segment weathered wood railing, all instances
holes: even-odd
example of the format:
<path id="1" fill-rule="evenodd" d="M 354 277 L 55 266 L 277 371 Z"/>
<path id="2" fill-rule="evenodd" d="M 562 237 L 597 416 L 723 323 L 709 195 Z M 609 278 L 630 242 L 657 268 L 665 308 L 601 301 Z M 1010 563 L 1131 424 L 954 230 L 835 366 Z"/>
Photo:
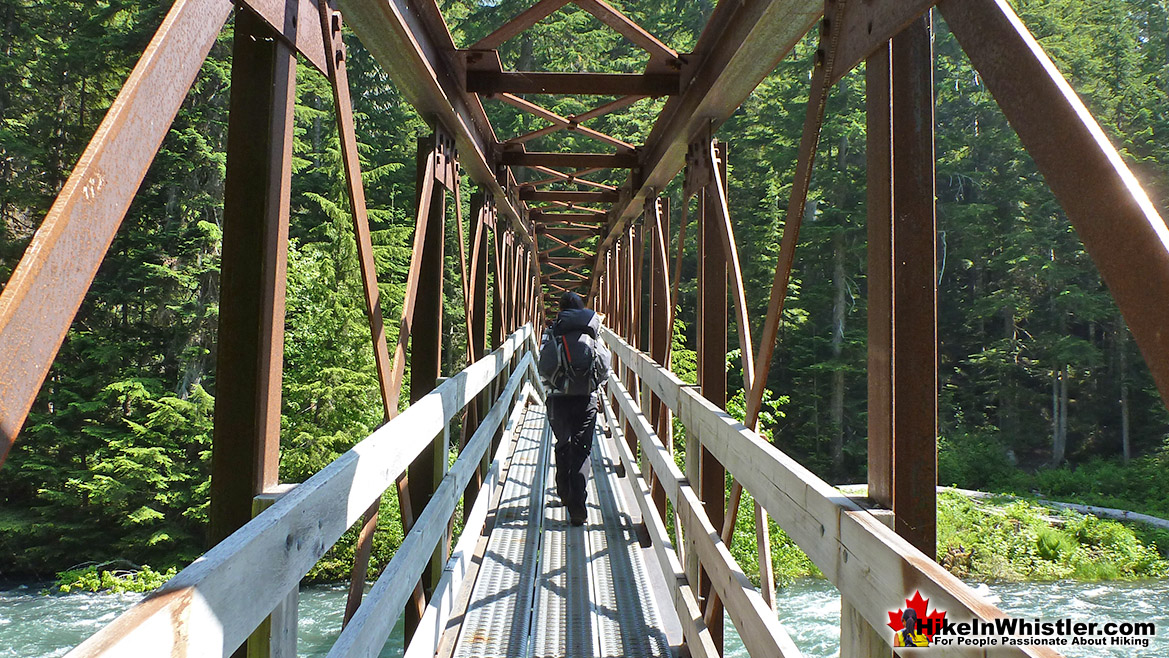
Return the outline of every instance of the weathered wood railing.
<path id="1" fill-rule="evenodd" d="M 526 382 L 538 381 L 534 363 L 535 338 L 531 325 L 526 325 L 507 338 L 499 349 L 452 377 L 271 506 L 69 654 L 74 657 L 167 655 L 180 656 L 227 656 L 240 647 L 333 544 L 440 434 L 449 447 L 450 422 L 482 394 L 492 394 L 488 387 L 507 377 L 490 408 L 349 624 L 345 627 L 329 655 L 378 655 L 419 576 L 445 534 L 458 502 Z M 496 482 L 506 435 L 487 473 L 464 530 L 464 537 L 477 535 L 486 518 L 490 487 Z M 452 597 L 439 595 L 444 587 L 453 589 L 465 568 L 466 545 L 461 541 L 432 601 L 438 604 Z M 428 625 L 436 626 L 442 610 L 430 609 L 414 639 L 427 644 L 438 636 Z M 523 396 L 537 395 L 538 386 L 523 389 Z"/>
<path id="2" fill-rule="evenodd" d="M 888 628 L 889 615 L 906 595 L 918 590 L 952 620 L 991 619 L 1006 615 L 841 492 L 829 485 L 699 394 L 695 389 L 605 328 L 603 336 L 614 354 L 615 372 L 608 381 L 608 394 L 617 417 L 608 422 L 616 433 L 627 422 L 637 438 L 645 466 L 639 464 L 624 440 L 615 440 L 627 473 L 636 481 L 635 488 L 648 493 L 645 477 L 654 476 L 666 492 L 681 523 L 680 540 L 707 573 L 752 656 L 800 655 L 778 622 L 738 567 L 702 508 L 702 503 L 638 404 L 621 382 L 620 375 L 632 373 L 640 386 L 649 388 L 673 413 L 699 445 L 713 454 L 811 559 L 847 602 L 874 629 Z M 688 643 L 695 655 L 708 655 L 695 593 L 683 573 L 683 568 L 666 535 L 665 526 L 651 500 L 643 494 L 638 502 L 667 576 Z M 1046 647 L 995 648 L 994 656 L 1056 657 L 1060 654 Z M 985 656 L 988 649 L 937 645 L 931 650 L 939 655 Z"/>

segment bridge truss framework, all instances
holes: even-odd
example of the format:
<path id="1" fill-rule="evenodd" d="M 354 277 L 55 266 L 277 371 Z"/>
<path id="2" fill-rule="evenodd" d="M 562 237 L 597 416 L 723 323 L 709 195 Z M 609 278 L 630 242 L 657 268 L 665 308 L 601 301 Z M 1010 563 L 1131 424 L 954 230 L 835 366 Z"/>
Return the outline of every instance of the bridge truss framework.
<path id="1" fill-rule="evenodd" d="M 909 545 L 932 557 L 935 543 L 935 460 L 937 420 L 937 356 L 931 12 L 936 5 L 1066 211 L 1121 309 L 1165 399 L 1169 392 L 1169 228 L 1097 124 L 1005 0 L 825 0 L 722 0 L 690 53 L 677 53 L 604 0 L 540 0 L 470 48 L 457 48 L 435 0 L 299 0 L 177 0 L 98 129 L 0 297 L 0 460 L 11 447 L 118 226 L 209 49 L 231 13 L 236 14 L 227 156 L 210 533 L 217 542 L 251 520 L 255 498 L 277 489 L 294 92 L 298 53 L 331 81 L 385 421 L 396 418 L 405 367 L 411 371 L 411 403 L 421 401 L 440 384 L 446 198 L 453 196 L 469 363 L 476 363 L 526 324 L 544 325 L 560 292 L 577 289 L 606 316 L 615 341 L 668 365 L 691 197 L 697 197 L 699 395 L 717 408 L 725 406 L 728 311 L 734 316 L 747 395 L 745 428 L 755 428 L 780 323 L 826 104 L 832 86 L 862 61 L 866 63 L 869 280 L 869 495 Z M 757 337 L 752 332 L 727 193 L 726 144 L 715 138 L 719 127 L 808 30 L 818 25 L 820 42 L 768 310 Z M 417 222 L 397 345 L 387 345 L 365 204 L 341 31 L 342 17 L 433 129 L 418 145 Z M 650 55 L 643 74 L 505 71 L 497 50 L 502 43 L 569 4 L 589 12 Z M 730 540 L 742 490 L 737 476 L 730 498 L 724 498 L 724 465 L 714 448 L 694 436 L 685 475 L 725 544 Z M 449 437 L 444 431 L 395 479 L 406 532 L 442 484 Z M 653 434 L 670 437 L 673 409 L 634 351 L 620 354 L 619 385 L 644 411 Z M 644 144 L 631 144 L 583 125 L 646 98 L 668 97 Z M 722 645 L 722 602 L 701 559 L 684 565 L 712 641 Z M 501 141 L 488 121 L 483 102 L 503 102 L 549 123 L 545 128 Z M 449 538 L 437 547 L 408 599 L 408 625 L 418 624 L 449 550 Z M 364 513 L 346 621 L 358 611 L 380 497 Z M 524 143 L 561 130 L 596 140 L 606 150 L 588 153 L 531 153 Z M 578 116 L 562 116 L 524 97 L 532 94 L 617 96 Z M 486 393 L 467 407 L 463 446 L 493 411 Z M 662 518 L 667 514 L 665 476 L 647 468 L 648 489 Z M 633 455 L 646 451 L 636 420 L 622 412 L 622 435 Z M 470 201 L 470 236 L 463 236 L 461 176 L 478 185 Z M 673 211 L 662 191 L 684 169 L 683 208 Z M 620 187 L 589 179 L 591 173 L 629 169 Z M 487 473 L 480 468 L 467 486 L 468 506 Z M 759 538 L 760 564 L 770 565 L 766 532 Z M 671 254 L 671 223 L 679 213 L 677 252 Z M 764 569 L 762 597 L 772 604 L 769 570 Z M 520 167 L 545 177 L 521 184 Z M 756 504 L 757 527 L 766 527 L 763 502 Z"/>

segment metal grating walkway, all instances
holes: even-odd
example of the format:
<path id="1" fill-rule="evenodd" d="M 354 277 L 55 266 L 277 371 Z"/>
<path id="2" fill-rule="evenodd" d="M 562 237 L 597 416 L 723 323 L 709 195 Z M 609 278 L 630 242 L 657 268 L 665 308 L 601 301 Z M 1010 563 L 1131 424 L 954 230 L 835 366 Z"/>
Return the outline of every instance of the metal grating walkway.
<path id="1" fill-rule="evenodd" d="M 552 438 L 542 405 L 530 404 L 521 427 L 496 516 L 453 654 L 454 658 L 585 658 L 671 656 L 670 648 L 631 519 L 618 503 L 616 466 L 603 433 L 595 435 L 589 484 L 588 523 L 580 528 L 569 525 L 564 507 L 547 507 L 545 501 L 556 500 L 551 451 Z"/>

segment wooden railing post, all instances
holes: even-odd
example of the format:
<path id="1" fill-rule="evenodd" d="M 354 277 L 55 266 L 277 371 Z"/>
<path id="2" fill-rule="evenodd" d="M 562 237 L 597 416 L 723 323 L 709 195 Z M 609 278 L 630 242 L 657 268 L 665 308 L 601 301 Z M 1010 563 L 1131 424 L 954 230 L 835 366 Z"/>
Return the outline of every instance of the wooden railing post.
<path id="1" fill-rule="evenodd" d="M 297 638 L 299 589 L 299 585 L 291 590 L 246 641 L 246 658 L 297 658 Z M 252 506 L 252 517 L 254 518 L 277 502 L 282 497 L 294 489 L 295 484 L 281 484 L 267 492 L 254 496 Z"/>

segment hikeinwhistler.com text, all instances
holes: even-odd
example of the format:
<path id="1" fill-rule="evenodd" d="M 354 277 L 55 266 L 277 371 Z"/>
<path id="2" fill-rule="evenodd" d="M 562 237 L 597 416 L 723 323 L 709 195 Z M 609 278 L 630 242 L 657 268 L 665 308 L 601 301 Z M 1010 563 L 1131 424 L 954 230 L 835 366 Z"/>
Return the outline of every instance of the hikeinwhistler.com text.
<path id="1" fill-rule="evenodd" d="M 1151 638 L 1156 635 L 1156 625 L 1151 622 L 1119 621 L 1086 621 L 1067 618 L 1051 620 L 1004 617 L 990 620 L 952 621 L 948 619 L 923 621 L 918 624 L 928 633 L 933 632 L 932 644 L 939 646 L 999 647 L 1022 646 L 1096 646 L 1149 647 Z"/>

